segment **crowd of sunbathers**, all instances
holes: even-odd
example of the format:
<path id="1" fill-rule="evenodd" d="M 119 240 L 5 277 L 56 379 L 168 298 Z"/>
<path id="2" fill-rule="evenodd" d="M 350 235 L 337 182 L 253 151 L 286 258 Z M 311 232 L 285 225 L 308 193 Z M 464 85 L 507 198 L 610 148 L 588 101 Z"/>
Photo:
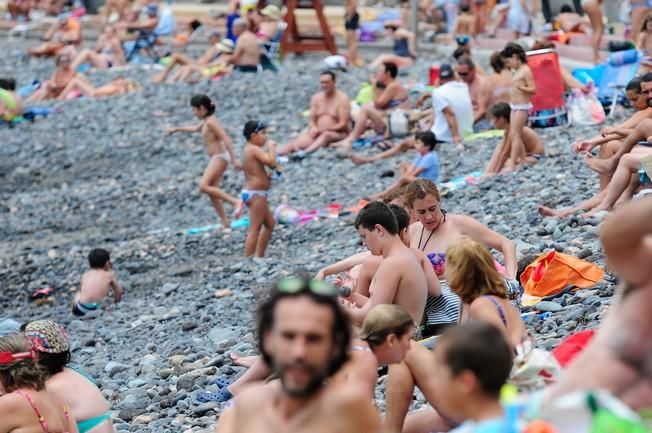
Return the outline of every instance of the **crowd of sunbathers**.
<path id="1" fill-rule="evenodd" d="M 516 243 L 470 216 L 446 211 L 437 184 L 441 182 L 438 147 L 457 148 L 460 156 L 474 147 L 467 137 L 491 127 L 505 131 L 484 168 L 484 178 L 534 164 L 545 154 L 542 141 L 527 122 L 537 88 L 522 45 L 511 42 L 490 57 L 493 74 L 487 75 L 472 59 L 469 44 L 462 44 L 453 64 L 440 64 L 433 90 L 420 96 L 412 107 L 409 93 L 399 80 L 399 70 L 414 63 L 413 35 L 391 22 L 385 28 L 395 41 L 392 53 L 375 59 L 367 102 L 353 105 L 348 95 L 337 88 L 337 74 L 329 69 L 318 75 L 320 91 L 311 98 L 308 128 L 281 146 L 268 137 L 265 122 L 249 119 L 241 129 L 246 142 L 240 157 L 234 150 L 233 142 L 215 115 L 216 107 L 207 95 L 194 95 L 189 104 L 198 123 L 167 128 L 166 134 L 201 132 L 208 158 L 199 189 L 209 197 L 225 231 L 231 222 L 222 202 L 231 204 L 234 219 L 250 209 L 244 255 L 264 257 L 276 223 L 267 198 L 278 163 L 330 146 L 356 164 L 369 163 L 413 149 L 414 159 L 397 167 L 400 175 L 385 191 L 371 193 L 352 225 L 368 250 L 325 266 L 313 275 L 296 275 L 276 281 L 258 316 L 259 355 L 248 357 L 231 354 L 232 361 L 249 369 L 235 381 L 218 376 L 213 389 L 196 394 L 198 402 L 230 402 L 218 420 L 217 432 L 287 431 L 486 432 L 525 431 L 500 403 L 503 385 L 515 382 L 515 366 L 527 365 L 534 344 L 521 315 L 520 273 L 528 260 L 517 261 Z M 603 388 L 635 411 L 652 407 L 652 339 L 649 334 L 652 300 L 652 198 L 624 204 L 640 189 L 652 184 L 645 168 L 652 149 L 652 73 L 632 79 L 626 90 L 635 114 L 620 125 L 604 128 L 597 137 L 579 140 L 571 146 L 599 176 L 600 193 L 575 207 L 559 210 L 540 206 L 541 215 L 564 217 L 583 210 L 590 216 L 623 203 L 604 223 L 600 233 L 609 266 L 623 281 L 615 302 L 594 337 L 561 374 L 551 355 L 537 351 L 537 366 L 517 382 L 521 391 L 544 390 L 537 413 L 555 413 L 558 398 L 579 390 Z M 0 432 L 114 432 L 109 405 L 93 380 L 71 365 L 71 344 L 62 325 L 43 319 L 23 324 L 0 319 L 0 414 Z M 30 97 L 33 101 L 54 98 L 111 96 L 137 90 L 139 84 L 121 77 L 97 88 L 78 70 L 83 63 L 100 69 L 123 65 L 131 48 L 120 35 L 129 30 L 153 30 L 159 25 L 159 7 L 150 2 L 141 21 L 120 0 L 107 3 L 106 25 L 95 50 L 75 50 L 81 39 L 79 23 L 72 19 L 56 21 L 43 45 L 30 50 L 30 56 L 55 56 L 57 69 Z M 234 71 L 258 72 L 261 41 L 273 39 L 281 12 L 268 6 L 258 12 L 254 3 L 240 1 L 239 17 L 229 16 L 236 41 L 210 33 L 211 47 L 196 61 L 178 51 L 170 55 L 165 71 L 151 78 L 155 81 L 193 81 Z M 117 304 L 125 292 L 113 272 L 109 252 L 100 248 L 89 251 L 88 266 L 70 306 L 73 316 L 99 315 L 111 291 Z M 21 114 L 23 102 L 12 79 L 0 79 L 0 116 L 7 121 Z M 237 198 L 219 187 L 229 165 L 244 172 L 244 187 Z M 380 366 L 388 366 L 383 420 L 373 404 Z M 455 33 L 465 34 L 475 23 L 464 6 Z M 352 152 L 368 140 L 387 148 L 371 155 Z M 427 400 L 426 410 L 410 411 L 416 385 Z M 347 3 L 347 32 L 357 27 L 355 1 Z M 190 40 L 198 25 L 190 23 L 187 34 L 166 44 L 179 47 Z M 560 71 L 565 87 L 588 90 L 568 73 Z M 553 431 L 554 418 L 547 427 L 534 423 L 531 431 Z M 418 341 L 437 341 L 432 351 Z M 491 249 L 501 254 L 502 263 L 495 261 Z M 599 158 L 590 154 L 599 145 Z"/>

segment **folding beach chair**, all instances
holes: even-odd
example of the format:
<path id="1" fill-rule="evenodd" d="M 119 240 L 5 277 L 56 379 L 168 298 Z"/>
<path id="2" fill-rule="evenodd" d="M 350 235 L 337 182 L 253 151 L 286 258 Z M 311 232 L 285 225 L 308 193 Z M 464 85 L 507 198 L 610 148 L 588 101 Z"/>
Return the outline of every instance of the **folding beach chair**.
<path id="1" fill-rule="evenodd" d="M 608 115 L 611 116 L 615 113 L 615 107 L 619 103 L 627 106 L 628 103 L 625 91 L 626 85 L 637 75 L 642 58 L 640 54 L 637 50 L 633 49 L 624 51 L 616 52 L 610 54 L 606 63 L 592 68 L 581 68 L 573 70 L 573 75 L 580 81 L 585 84 L 591 79 L 595 83 L 598 89 L 598 98 L 604 107 L 609 111 Z"/>
<path id="2" fill-rule="evenodd" d="M 554 49 L 544 49 L 527 52 L 527 58 L 528 66 L 531 68 L 536 86 L 536 91 L 531 100 L 533 107 L 530 113 L 529 121 L 532 127 L 568 126 L 570 123 L 566 101 L 564 97 L 564 89 L 558 54 Z"/>
<path id="3" fill-rule="evenodd" d="M 162 7 L 159 13 L 159 21 L 157 27 L 152 31 L 139 31 L 135 40 L 125 42 L 124 45 L 127 62 L 130 62 L 139 51 L 143 51 L 156 62 L 158 61 L 158 55 L 154 49 L 158 43 L 160 37 L 168 36 L 172 34 L 176 27 L 175 19 L 171 8 L 167 7 Z"/>
<path id="4" fill-rule="evenodd" d="M 281 39 L 287 27 L 287 23 L 281 20 L 278 24 L 278 28 L 273 38 L 269 41 L 261 44 L 261 59 L 260 63 L 263 69 L 271 70 L 277 72 L 282 68 L 281 61 L 281 54 L 280 50 L 281 46 Z"/>

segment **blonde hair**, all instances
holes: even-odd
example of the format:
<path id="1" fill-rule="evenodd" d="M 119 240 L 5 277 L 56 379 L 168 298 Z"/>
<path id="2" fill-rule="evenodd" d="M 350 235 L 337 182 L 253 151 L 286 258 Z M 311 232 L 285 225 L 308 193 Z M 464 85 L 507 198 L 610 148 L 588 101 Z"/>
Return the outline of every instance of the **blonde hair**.
<path id="1" fill-rule="evenodd" d="M 407 185 L 405 189 L 404 196 L 405 203 L 409 208 L 413 208 L 415 200 L 423 199 L 429 195 L 431 195 L 439 202 L 441 201 L 441 197 L 436 185 L 431 180 L 423 179 L 418 179 Z"/>
<path id="2" fill-rule="evenodd" d="M 371 347 L 378 346 L 384 343 L 388 334 L 394 334 L 399 338 L 406 334 L 414 324 L 413 320 L 404 308 L 394 304 L 381 304 L 372 308 L 368 313 L 363 323 L 360 334 L 360 338 L 366 341 Z"/>
<path id="3" fill-rule="evenodd" d="M 38 391 L 45 389 L 46 376 L 46 372 L 39 366 L 34 358 L 24 358 L 5 363 L 0 363 L 0 382 L 5 392 L 9 393 L 21 388 L 26 388 Z M 0 338 L 0 352 L 8 352 L 12 354 L 32 352 L 32 346 L 30 342 L 23 333 Z"/>
<path id="4" fill-rule="evenodd" d="M 465 303 L 469 304 L 479 297 L 486 295 L 491 295 L 507 299 L 507 292 L 503 277 L 496 269 L 493 257 L 484 245 L 468 237 L 464 237 L 460 240 L 449 246 L 446 252 L 446 273 L 448 285 Z"/>

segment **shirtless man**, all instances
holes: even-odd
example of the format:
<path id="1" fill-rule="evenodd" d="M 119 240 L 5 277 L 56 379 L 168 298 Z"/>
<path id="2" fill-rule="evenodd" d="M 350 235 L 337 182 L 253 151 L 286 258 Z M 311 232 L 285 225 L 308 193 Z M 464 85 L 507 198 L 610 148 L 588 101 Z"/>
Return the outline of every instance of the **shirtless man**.
<path id="1" fill-rule="evenodd" d="M 481 75 L 477 73 L 475 64 L 469 56 L 464 56 L 457 60 L 456 73 L 468 86 L 473 108 L 474 120 L 474 129 L 481 130 L 489 129 L 490 126 L 486 116 L 492 96 L 492 88 L 489 79 L 485 76 Z M 484 120 L 484 124 L 480 123 Z"/>
<path id="2" fill-rule="evenodd" d="M 234 71 L 253 73 L 257 72 L 260 61 L 261 53 L 259 42 L 254 33 L 249 30 L 247 21 L 241 18 L 235 20 L 233 24 L 233 30 L 237 38 L 235 50 L 232 56 L 229 60 L 229 64 L 233 64 Z"/>
<path id="3" fill-rule="evenodd" d="M 313 96 L 310 103 L 310 120 L 308 129 L 279 149 L 279 154 L 284 155 L 294 152 L 310 153 L 335 141 L 342 140 L 349 133 L 350 111 L 350 101 L 347 95 L 336 88 L 336 77 L 334 72 L 328 70 L 320 73 L 320 86 L 322 91 Z"/>
<path id="4" fill-rule="evenodd" d="M 546 400 L 551 402 L 563 395 L 580 389 L 606 389 L 635 410 L 652 407 L 652 333 L 652 266 L 652 198 L 644 198 L 624 206 L 612 214 L 601 227 L 600 234 L 610 270 L 616 273 L 624 284 L 619 290 L 617 300 L 600 326 L 595 336 L 583 352 L 574 359 L 566 369 L 563 379 L 547 393 Z"/>
<path id="5" fill-rule="evenodd" d="M 234 407 L 223 413 L 216 428 L 218 433 L 296 432 L 327 433 L 376 432 L 379 427 L 379 417 L 364 386 L 360 386 L 353 377 L 347 381 L 324 384 L 325 380 L 338 372 L 346 361 L 351 338 L 349 322 L 345 314 L 338 305 L 335 288 L 325 283 L 291 277 L 279 281 L 267 302 L 262 305 L 258 329 L 259 347 L 264 359 L 276 372 L 280 380 L 261 385 L 253 385 L 236 397 Z"/>
<path id="6" fill-rule="evenodd" d="M 378 74 L 371 77 L 371 83 L 374 88 L 374 92 L 373 103 L 362 107 L 358 113 L 355 126 L 352 132 L 343 140 L 334 144 L 342 149 L 341 154 L 349 154 L 351 150 L 353 141 L 358 140 L 370 126 L 378 132 L 383 133 L 387 126 L 387 113 L 398 108 L 408 108 L 408 92 L 396 78 L 398 74 L 398 68 L 394 63 L 386 62 L 381 65 Z"/>
<path id="7" fill-rule="evenodd" d="M 375 201 L 367 204 L 357 216 L 354 224 L 368 249 L 374 255 L 382 255 L 383 260 L 374 275 L 369 288 L 370 295 L 369 300 L 360 307 L 347 302 L 345 305 L 354 323 L 361 324 L 369 310 L 379 304 L 398 304 L 406 310 L 417 324 L 422 320 L 427 296 L 428 282 L 419 261 L 413 252 L 400 239 L 396 218 L 389 207 L 380 201 Z"/>

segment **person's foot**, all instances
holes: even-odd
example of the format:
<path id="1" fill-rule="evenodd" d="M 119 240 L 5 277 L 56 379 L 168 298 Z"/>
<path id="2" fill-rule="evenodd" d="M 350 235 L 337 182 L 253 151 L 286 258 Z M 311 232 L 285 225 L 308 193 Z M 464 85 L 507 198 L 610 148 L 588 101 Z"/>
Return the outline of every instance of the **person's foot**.
<path id="1" fill-rule="evenodd" d="M 357 165 L 360 165 L 372 162 L 372 161 L 371 157 L 362 156 L 354 153 L 349 156 L 352 162 Z"/>
<path id="2" fill-rule="evenodd" d="M 233 352 L 229 354 L 230 358 L 235 365 L 250 368 L 258 358 L 258 356 L 242 356 L 236 353 Z"/>
<path id="3" fill-rule="evenodd" d="M 585 155 L 585 161 L 591 169 L 599 174 L 603 175 L 608 176 L 612 175 L 616 168 L 617 162 L 614 158 L 604 159 L 597 158 L 589 155 Z"/>
<path id="4" fill-rule="evenodd" d="M 336 148 L 336 155 L 341 158 L 346 158 L 350 156 L 351 150 L 350 146 L 342 146 Z"/>
<path id="5" fill-rule="evenodd" d="M 153 83 L 161 83 L 165 81 L 165 77 L 163 73 L 161 73 L 152 77 L 150 80 Z"/>
<path id="6" fill-rule="evenodd" d="M 561 210 L 563 211 L 558 211 L 554 209 L 541 205 L 542 206 L 538 206 L 538 211 L 541 216 L 546 217 L 551 217 L 564 218 L 568 217 L 571 213 Z"/>
<path id="7" fill-rule="evenodd" d="M 590 218 L 595 217 L 599 217 L 603 216 L 607 214 L 609 209 L 605 206 L 601 204 L 587 212 L 580 215 L 580 217 L 587 219 Z"/>

